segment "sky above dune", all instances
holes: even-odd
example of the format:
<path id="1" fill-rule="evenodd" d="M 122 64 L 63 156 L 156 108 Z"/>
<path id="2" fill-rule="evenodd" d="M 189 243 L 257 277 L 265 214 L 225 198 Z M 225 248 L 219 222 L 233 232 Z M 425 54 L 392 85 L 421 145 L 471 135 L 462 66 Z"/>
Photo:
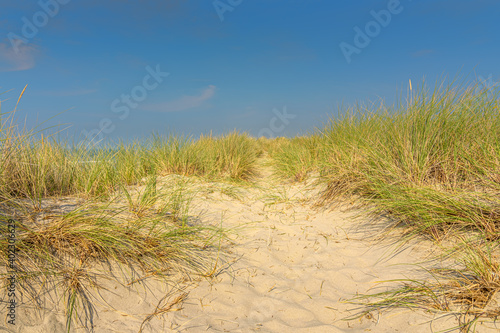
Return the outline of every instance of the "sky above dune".
<path id="1" fill-rule="evenodd" d="M 46 128 L 59 124 L 66 134 L 79 141 L 87 137 L 108 140 L 148 138 L 153 132 L 164 135 L 172 133 L 190 135 L 226 133 L 235 129 L 256 136 L 291 136 L 305 134 L 337 115 L 339 106 L 343 109 L 358 102 L 368 103 L 393 102 L 407 91 L 410 79 L 415 85 L 424 81 L 431 83 L 444 77 L 460 77 L 467 81 L 479 80 L 483 85 L 496 86 L 500 80 L 500 20 L 500 2 L 495 0 L 391 0 L 387 1 L 277 0 L 179 0 L 145 1 L 110 0 L 104 1 L 49 0 L 31 1 L 2 1 L 0 19 L 0 86 L 1 112 L 12 111 L 23 88 L 28 85 L 16 111 L 17 120 L 30 127 Z"/>

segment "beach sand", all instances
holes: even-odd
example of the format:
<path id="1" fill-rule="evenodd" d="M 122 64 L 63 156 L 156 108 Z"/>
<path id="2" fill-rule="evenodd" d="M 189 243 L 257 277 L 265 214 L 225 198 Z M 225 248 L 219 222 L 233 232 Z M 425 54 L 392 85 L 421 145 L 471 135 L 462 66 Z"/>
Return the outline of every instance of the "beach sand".
<path id="1" fill-rule="evenodd" d="M 368 315 L 352 320 L 344 320 L 358 313 L 358 306 L 344 302 L 358 294 L 379 292 L 385 290 L 379 281 L 416 277 L 418 267 L 411 265 L 425 260 L 432 249 L 432 244 L 423 240 L 415 241 L 397 248 L 398 233 L 394 231 L 381 238 L 386 222 L 356 217 L 357 210 L 312 208 L 310 198 L 318 198 L 319 189 L 311 190 L 304 184 L 278 184 L 265 177 L 255 187 L 239 188 L 238 198 L 221 193 L 226 191 L 201 191 L 192 203 L 192 214 L 199 217 L 202 222 L 233 229 L 230 245 L 218 260 L 218 269 L 212 278 L 200 277 L 173 277 L 170 284 L 150 279 L 127 286 L 109 280 L 98 293 L 91 290 L 89 295 L 95 308 L 92 319 L 95 332 L 154 332 L 437 332 L 457 325 L 456 317 L 448 316 L 437 319 L 431 313 L 402 309 Z M 46 310 L 37 310 L 21 304 L 17 309 L 15 329 L 6 323 L 2 325 L 6 332 L 65 332 L 64 302 L 61 294 L 45 304 Z M 477 326 L 477 332 L 497 332 L 492 324 Z M 86 332 L 81 323 L 75 323 L 71 331 Z M 167 183 L 172 176 L 162 179 Z M 224 188 L 225 184 L 212 184 Z"/>

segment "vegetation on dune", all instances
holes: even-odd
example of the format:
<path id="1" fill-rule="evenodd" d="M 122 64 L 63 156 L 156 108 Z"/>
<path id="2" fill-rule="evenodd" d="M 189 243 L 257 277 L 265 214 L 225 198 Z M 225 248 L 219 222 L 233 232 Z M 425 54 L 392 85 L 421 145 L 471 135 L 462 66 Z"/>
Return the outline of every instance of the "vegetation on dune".
<path id="1" fill-rule="evenodd" d="M 453 257 L 462 265 L 443 274 L 434 275 L 438 282 L 408 281 L 402 289 L 371 296 L 382 297 L 382 302 L 368 303 L 371 310 L 397 306 L 437 309 L 457 313 L 462 321 L 461 329 L 469 329 L 478 318 L 498 316 L 500 308 L 485 310 L 486 305 L 500 289 L 500 279 L 498 275 L 498 241 L 500 237 L 500 102 L 497 91 L 473 85 L 467 87 L 451 84 L 438 86 L 431 92 L 423 87 L 403 104 L 392 106 L 381 105 L 374 109 L 360 107 L 349 109 L 337 119 L 331 121 L 320 131 L 308 137 L 292 139 L 274 146 L 272 153 L 276 172 L 283 178 L 301 181 L 308 172 L 318 171 L 317 184 L 324 188 L 320 204 L 355 200 L 364 206 L 367 212 L 390 217 L 407 231 L 405 238 L 427 236 L 441 244 L 452 242 L 459 237 L 462 247 Z M 439 300 L 447 305 L 440 308 L 434 304 Z"/>
<path id="2" fill-rule="evenodd" d="M 1 162 L 1 174 L 0 183 L 1 193 L 17 197 L 36 198 L 69 195 L 84 195 L 92 197 L 107 195 L 115 190 L 118 184 L 130 185 L 139 183 L 145 177 L 152 175 L 182 174 L 188 176 L 194 175 L 213 180 L 244 181 L 253 178 L 258 151 L 254 140 L 247 135 L 235 132 L 221 137 L 205 136 L 196 141 L 186 138 L 172 136 L 165 138 L 155 136 L 144 144 L 135 143 L 127 144 L 121 143 L 113 147 L 89 148 L 84 145 L 68 148 L 66 144 L 57 142 L 54 138 L 27 136 L 4 133 L 4 141 L 9 143 L 9 148 L 4 150 L 4 157 Z"/>
<path id="3" fill-rule="evenodd" d="M 112 278 L 121 284 L 143 283 L 148 278 L 169 280 L 173 274 L 180 274 L 190 279 L 194 276 L 209 276 L 216 266 L 221 239 L 225 238 L 225 231 L 215 226 L 205 225 L 200 222 L 190 222 L 193 218 L 189 213 L 189 203 L 192 190 L 188 190 L 182 180 L 161 188 L 151 179 L 142 191 L 135 193 L 123 187 L 115 197 L 104 203 L 92 201 L 82 204 L 75 204 L 76 208 L 68 211 L 57 211 L 47 207 L 36 210 L 31 204 L 24 201 L 10 201 L 8 207 L 4 204 L 3 214 L 8 215 L 0 218 L 0 263 L 3 278 L 8 279 L 12 274 L 9 249 L 12 244 L 10 234 L 14 229 L 16 250 L 14 259 L 17 295 L 22 295 L 20 302 L 39 304 L 44 303 L 44 296 L 52 291 L 62 294 L 67 303 L 67 327 L 69 332 L 73 321 L 78 320 L 90 330 L 95 312 L 92 295 L 99 292 L 105 282 Z"/>
<path id="4" fill-rule="evenodd" d="M 220 137 L 215 137 L 211 135 L 203 136 L 196 140 L 171 136 L 164 140 L 157 136 L 151 142 L 151 150 L 147 153 L 149 158 L 155 162 L 161 174 L 172 173 L 187 175 L 196 175 L 211 179 L 249 180 L 254 176 L 255 170 L 255 163 L 259 153 L 255 140 L 245 134 L 234 132 Z"/>
<path id="5" fill-rule="evenodd" d="M 112 146 L 71 145 L 34 131 L 20 130 L 13 125 L 15 112 L 1 114 L 0 121 L 0 274 L 7 286 L 14 267 L 17 294 L 22 296 L 22 301 L 36 306 L 42 303 L 44 295 L 52 290 L 63 295 L 67 309 L 67 331 L 71 330 L 76 319 L 90 330 L 95 312 L 92 302 L 92 291 L 99 293 L 103 282 L 112 278 L 123 284 L 143 283 L 147 278 L 170 279 L 173 274 L 183 274 L 190 280 L 194 275 L 210 277 L 221 267 L 221 248 L 227 232 L 219 227 L 204 224 L 190 214 L 189 205 L 195 193 L 188 178 L 170 178 L 169 184 L 160 184 L 159 177 L 171 174 L 201 177 L 208 181 L 223 181 L 236 182 L 247 181 L 253 177 L 259 149 L 254 138 L 236 132 L 218 137 L 204 136 L 197 140 L 174 136 L 166 137 L 154 136 L 146 142 L 122 143 Z M 16 247 L 14 265 L 9 260 L 9 240 L 14 237 Z M 60 199 L 70 203 L 71 208 L 61 211 Z M 137 190 L 131 190 L 129 185 L 136 185 Z"/>
<path id="6" fill-rule="evenodd" d="M 12 125 L 13 113 L 3 114 L 0 123 L 0 217 L 6 225 L 8 217 L 17 220 L 18 274 L 21 288 L 35 299 L 48 281 L 62 288 L 68 304 L 68 329 L 78 313 L 92 313 L 93 309 L 88 297 L 89 288 L 99 289 L 99 277 L 91 272 L 104 262 L 117 264 L 122 272 L 140 270 L 144 276 L 168 277 L 170 271 L 209 275 L 214 273 L 214 254 L 219 252 L 224 231 L 214 227 L 190 223 L 189 205 L 194 194 L 183 176 L 170 187 L 160 186 L 159 178 L 172 174 L 197 177 L 209 181 L 249 182 L 256 176 L 260 157 L 271 165 L 277 178 L 301 182 L 311 178 L 324 190 L 317 204 L 340 203 L 347 199 L 363 205 L 367 213 L 389 217 L 405 231 L 403 241 L 416 237 L 427 237 L 440 246 L 440 258 L 453 259 L 457 265 L 443 269 L 428 268 L 429 280 L 403 280 L 401 287 L 380 293 L 357 297 L 351 301 L 364 305 L 361 314 L 396 307 L 419 308 L 458 316 L 461 330 L 473 329 L 475 323 L 486 318 L 497 318 L 500 312 L 495 296 L 500 289 L 499 249 L 500 233 L 500 102 L 497 91 L 451 84 L 438 86 L 433 92 L 423 87 L 404 102 L 390 107 L 381 103 L 377 108 L 351 107 L 342 115 L 310 135 L 292 138 L 258 139 L 236 132 L 221 136 L 204 135 L 197 139 L 173 135 L 165 137 L 153 135 L 148 141 L 102 147 L 72 146 L 29 131 L 18 132 Z M 46 201 L 67 197 L 87 199 L 88 203 L 66 212 L 56 212 L 48 208 Z M 0 237 L 0 265 L 6 278 L 8 263 L 8 237 Z M 137 191 L 131 191 L 129 185 L 136 185 Z"/>
<path id="7" fill-rule="evenodd" d="M 303 181 L 313 172 L 318 170 L 317 166 L 317 162 L 320 156 L 320 143 L 321 137 L 316 134 L 308 136 L 297 137 L 287 140 L 276 140 L 273 145 L 269 148 L 269 154 L 272 159 L 271 164 L 275 171 L 277 177 L 283 179 L 290 179 L 294 181 Z"/>

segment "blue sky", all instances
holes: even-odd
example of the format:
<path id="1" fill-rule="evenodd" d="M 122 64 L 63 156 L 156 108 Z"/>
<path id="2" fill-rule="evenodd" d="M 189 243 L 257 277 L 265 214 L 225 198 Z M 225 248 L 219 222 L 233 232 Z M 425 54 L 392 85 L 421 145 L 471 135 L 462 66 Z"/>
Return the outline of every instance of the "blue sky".
<path id="1" fill-rule="evenodd" d="M 384 99 L 390 104 L 411 82 L 433 82 L 440 77 L 462 75 L 471 80 L 481 78 L 493 85 L 500 80 L 500 20 L 500 2 L 495 0 L 392 0 L 388 1 L 308 0 L 165 0 L 161 1 L 93 0 L 49 0 L 2 2 L 0 16 L 0 88 L 3 113 L 12 110 L 23 87 L 29 85 L 18 107 L 17 116 L 30 127 L 49 119 L 42 127 L 58 124 L 69 124 L 68 134 L 78 139 L 85 135 L 98 134 L 106 140 L 144 138 L 155 132 L 162 134 L 178 133 L 196 136 L 202 133 L 226 133 L 234 129 L 257 135 L 275 136 L 304 134 L 337 115 L 337 106 Z"/>

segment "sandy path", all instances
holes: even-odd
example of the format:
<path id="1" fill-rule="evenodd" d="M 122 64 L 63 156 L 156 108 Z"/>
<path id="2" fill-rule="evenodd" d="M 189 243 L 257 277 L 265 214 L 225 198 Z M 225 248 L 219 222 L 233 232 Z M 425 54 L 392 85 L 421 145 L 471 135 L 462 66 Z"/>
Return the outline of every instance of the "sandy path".
<path id="1" fill-rule="evenodd" d="M 262 167 L 262 175 L 256 187 L 240 189 L 239 199 L 217 191 L 199 196 L 193 201 L 192 213 L 200 216 L 205 223 L 222 224 L 225 228 L 234 228 L 232 253 L 225 256 L 222 268 L 215 278 L 179 284 L 186 293 L 184 301 L 161 315 L 152 317 L 143 328 L 143 332 L 379 332 L 436 332 L 457 325 L 453 317 L 432 321 L 432 316 L 421 311 L 397 310 L 349 321 L 342 320 L 356 313 L 354 305 L 342 302 L 359 293 L 365 293 L 377 286 L 377 281 L 413 277 L 413 266 L 403 265 L 423 260 L 430 247 L 423 242 L 409 246 L 390 256 L 393 240 L 376 241 L 378 230 L 365 219 L 354 220 L 354 213 L 340 210 L 314 210 L 306 199 L 317 197 L 318 192 L 308 191 L 306 185 L 283 185 L 271 180 L 269 168 Z M 147 315 L 155 312 L 156 305 L 171 289 L 163 283 L 151 281 L 146 288 L 129 288 L 110 282 L 100 294 L 107 304 L 96 302 L 95 332 L 137 332 Z M 17 332 L 64 332 L 64 311 L 45 310 L 36 319 L 27 308 L 21 310 Z M 497 331 L 480 327 L 477 332 Z M 181 294 L 175 293 L 170 297 L 171 301 Z M 379 288 L 371 291 L 383 291 Z"/>
<path id="2" fill-rule="evenodd" d="M 230 228 L 245 225 L 234 239 L 234 259 L 213 281 L 204 281 L 191 291 L 181 311 L 169 313 L 167 317 L 172 332 L 397 332 L 430 332 L 455 326 L 452 318 L 434 323 L 430 322 L 432 317 L 421 312 L 395 311 L 372 318 L 365 317 L 349 321 L 343 319 L 356 313 L 354 305 L 341 302 L 358 293 L 364 293 L 376 285 L 377 281 L 410 277 L 412 267 L 397 264 L 415 263 L 423 259 L 426 253 L 426 247 L 413 245 L 390 256 L 392 241 L 375 242 L 373 226 L 365 219 L 354 221 L 354 213 L 339 210 L 327 211 L 315 211 L 304 199 L 317 196 L 317 192 L 307 191 L 305 185 L 280 185 L 270 180 L 270 170 L 266 169 L 258 184 L 260 189 L 248 189 L 241 201 L 219 195 L 195 203 L 200 212 L 205 212 L 205 219 L 218 221 L 223 214 L 223 225 Z"/>

